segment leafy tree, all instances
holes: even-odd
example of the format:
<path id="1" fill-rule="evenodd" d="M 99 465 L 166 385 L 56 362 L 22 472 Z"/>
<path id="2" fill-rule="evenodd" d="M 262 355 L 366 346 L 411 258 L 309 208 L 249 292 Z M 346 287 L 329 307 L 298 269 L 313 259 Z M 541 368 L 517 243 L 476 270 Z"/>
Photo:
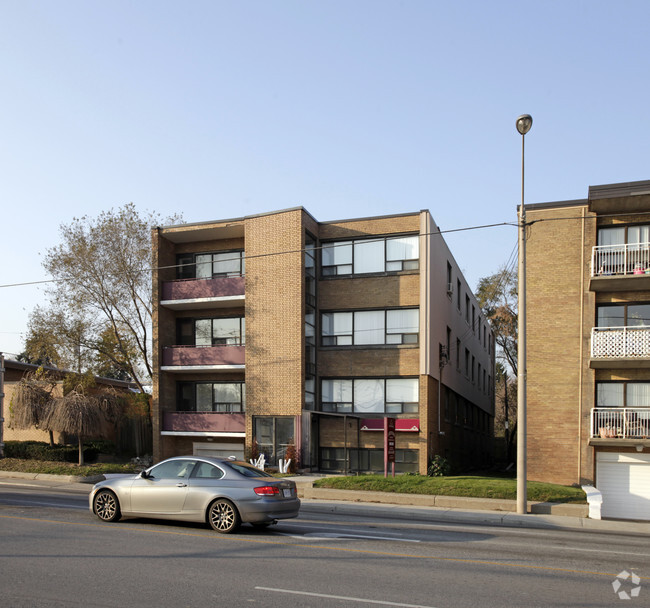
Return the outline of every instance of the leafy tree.
<path id="1" fill-rule="evenodd" d="M 60 351 L 60 342 L 58 337 L 45 313 L 41 307 L 37 306 L 32 312 L 30 316 L 24 350 L 17 358 L 20 361 L 35 364 L 40 366 L 59 367 L 62 365 L 63 357 Z"/>
<path id="2" fill-rule="evenodd" d="M 504 266 L 497 273 L 480 279 L 476 295 L 483 312 L 490 323 L 495 336 L 497 362 L 495 384 L 495 433 L 505 438 L 505 458 L 510 463 L 513 459 L 512 449 L 516 435 L 517 423 L 517 344 L 518 313 L 517 304 L 517 272 Z"/>
<path id="3" fill-rule="evenodd" d="M 42 265 L 54 279 L 53 287 L 48 289 L 49 306 L 47 310 L 35 310 L 34 328 L 39 328 L 38 336 L 43 339 L 49 338 L 68 366 L 79 372 L 99 366 L 113 375 L 124 374 L 133 379 L 141 389 L 149 382 L 152 373 L 150 335 L 152 307 L 151 292 L 151 227 L 165 223 L 176 223 L 180 221 L 179 216 L 163 220 L 158 214 L 140 215 L 133 204 L 129 203 L 118 209 L 102 212 L 96 219 L 85 216 L 60 227 L 61 244 L 46 251 Z M 43 329 L 40 323 L 44 316 L 47 321 Z"/>
<path id="4" fill-rule="evenodd" d="M 517 304 L 517 272 L 504 266 L 497 273 L 480 279 L 476 293 L 478 301 L 485 316 L 489 320 L 494 333 L 497 351 L 497 357 L 503 358 L 516 377 L 517 373 L 517 325 L 518 321 Z"/>

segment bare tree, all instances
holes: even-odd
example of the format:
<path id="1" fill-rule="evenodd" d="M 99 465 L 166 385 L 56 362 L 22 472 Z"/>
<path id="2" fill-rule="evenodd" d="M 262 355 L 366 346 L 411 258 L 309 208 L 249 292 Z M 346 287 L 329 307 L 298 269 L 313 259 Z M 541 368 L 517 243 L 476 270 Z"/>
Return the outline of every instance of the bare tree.
<path id="1" fill-rule="evenodd" d="M 116 422 L 122 411 L 123 397 L 113 389 L 107 388 L 100 393 L 94 390 L 94 382 L 90 376 L 70 375 L 66 377 L 67 387 L 64 387 L 64 395 L 53 400 L 52 405 L 48 410 L 45 422 L 48 428 L 77 437 L 79 453 L 79 465 L 84 465 L 83 446 L 83 439 L 93 437 L 101 436 L 107 424 Z"/>
<path id="2" fill-rule="evenodd" d="M 40 311 L 40 321 L 50 321 L 38 324 L 40 336 L 49 335 L 57 342 L 58 352 L 65 352 L 69 367 L 80 372 L 91 368 L 99 358 L 103 366 L 125 372 L 142 389 L 152 376 L 150 334 L 152 309 L 151 288 L 151 228 L 162 223 L 178 223 L 180 218 L 174 217 L 163 220 L 156 214 L 140 215 L 130 202 L 119 209 L 103 212 L 96 218 L 76 218 L 68 225 L 60 226 L 62 243 L 48 250 L 44 256 L 43 266 L 55 280 L 48 292 L 50 305 L 47 311 Z"/>
<path id="3" fill-rule="evenodd" d="M 11 408 L 10 427 L 18 429 L 38 428 L 49 432 L 50 446 L 54 445 L 53 431 L 47 425 L 47 421 L 54 399 L 54 392 L 57 382 L 54 378 L 41 368 L 35 371 L 26 373 L 16 387 L 11 400 Z"/>

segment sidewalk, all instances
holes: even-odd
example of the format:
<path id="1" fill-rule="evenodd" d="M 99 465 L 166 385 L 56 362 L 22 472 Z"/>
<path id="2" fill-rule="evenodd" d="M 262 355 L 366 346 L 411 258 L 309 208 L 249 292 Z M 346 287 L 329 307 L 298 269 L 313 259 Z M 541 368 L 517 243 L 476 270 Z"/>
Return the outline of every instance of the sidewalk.
<path id="1" fill-rule="evenodd" d="M 452 523 L 523 528 L 552 529 L 566 529 L 650 536 L 650 522 L 588 519 L 586 505 L 539 503 L 528 502 L 529 514 L 516 514 L 516 501 L 460 497 L 416 495 L 378 492 L 370 492 L 313 488 L 313 482 L 320 477 L 306 475 L 287 478 L 296 482 L 298 494 L 302 501 L 301 511 L 307 513 L 330 513 L 403 520 L 427 523 Z M 66 492 L 88 494 L 97 479 L 0 471 L 0 482 L 48 488 Z"/>

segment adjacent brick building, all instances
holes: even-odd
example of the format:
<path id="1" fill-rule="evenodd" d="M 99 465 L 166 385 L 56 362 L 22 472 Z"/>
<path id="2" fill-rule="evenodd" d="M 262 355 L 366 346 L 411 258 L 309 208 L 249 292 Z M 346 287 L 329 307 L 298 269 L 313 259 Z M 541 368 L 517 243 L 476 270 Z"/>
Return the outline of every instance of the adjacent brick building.
<path id="1" fill-rule="evenodd" d="M 248 217 L 158 228 L 153 233 L 154 268 L 154 377 L 153 382 L 154 456 L 157 460 L 182 453 L 248 456 L 259 451 L 272 464 L 285 457 L 288 446 L 296 447 L 302 469 L 328 471 L 383 471 L 383 418 L 397 418 L 396 449 L 397 471 L 423 471 L 434 454 L 445 455 L 460 466 L 483 465 L 491 459 L 493 427 L 494 342 L 491 330 L 428 211 L 400 215 L 318 223 L 303 207 Z"/>
<path id="2" fill-rule="evenodd" d="M 529 479 L 565 484 L 594 484 L 603 494 L 603 516 L 650 520 L 650 181 L 589 187 L 588 199 L 528 205 L 527 275 L 528 467 Z"/>

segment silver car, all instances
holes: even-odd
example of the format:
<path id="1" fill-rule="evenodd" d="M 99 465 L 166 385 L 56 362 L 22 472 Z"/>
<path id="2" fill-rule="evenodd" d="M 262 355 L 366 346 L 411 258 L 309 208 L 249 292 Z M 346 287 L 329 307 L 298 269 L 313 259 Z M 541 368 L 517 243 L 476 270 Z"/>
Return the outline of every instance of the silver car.
<path id="1" fill-rule="evenodd" d="M 90 510 L 101 519 L 108 522 L 117 521 L 123 516 L 144 517 L 209 523 L 216 532 L 229 533 L 237 529 L 241 523 L 248 523 L 258 527 L 268 526 L 280 519 L 295 518 L 298 514 L 300 505 L 294 481 L 277 478 L 244 462 L 228 459 L 205 457 L 186 456 L 167 459 L 137 475 L 110 479 L 95 484 L 89 496 Z"/>

